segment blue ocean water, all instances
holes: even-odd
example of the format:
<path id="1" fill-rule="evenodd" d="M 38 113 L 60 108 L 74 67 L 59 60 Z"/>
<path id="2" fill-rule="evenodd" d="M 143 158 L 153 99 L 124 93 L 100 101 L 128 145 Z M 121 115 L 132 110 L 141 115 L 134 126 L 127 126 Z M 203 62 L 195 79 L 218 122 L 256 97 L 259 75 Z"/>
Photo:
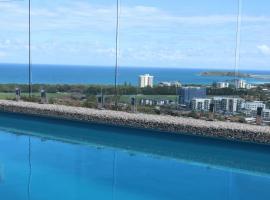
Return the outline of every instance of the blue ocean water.
<path id="1" fill-rule="evenodd" d="M 270 186 L 270 147 L 214 140 L 184 136 L 171 135 L 149 131 L 75 122 L 45 118 L 40 118 L 28 116 L 0 113 L 0 199 L 13 200 L 46 200 L 50 199 L 65 200 L 81 200 L 90 199 L 109 200 L 175 200 L 179 199 L 190 200 L 204 199 L 211 200 L 270 200 L 269 190 Z"/>
<path id="2" fill-rule="evenodd" d="M 72 84 L 114 84 L 114 67 L 100 67 L 94 66 L 90 67 L 76 66 L 50 65 L 33 65 L 32 69 L 32 79 L 33 83 L 46 83 L 53 84 L 51 83 Z M 235 78 L 233 77 L 207 77 L 199 76 L 200 73 L 206 71 L 212 71 L 209 69 L 183 69 L 143 67 L 139 68 L 131 67 L 119 67 L 119 84 L 130 83 L 133 85 L 137 85 L 138 81 L 138 76 L 142 74 L 148 73 L 154 76 L 155 83 L 158 83 L 162 81 L 179 81 L 184 84 L 211 84 L 216 81 L 226 80 Z M 28 83 L 28 65 L 8 64 L 0 64 L 0 83 Z M 266 80 L 246 79 L 251 83 L 259 83 L 270 82 L 270 80 Z M 270 71 L 240 71 L 243 72 L 261 74 L 270 74 Z"/>

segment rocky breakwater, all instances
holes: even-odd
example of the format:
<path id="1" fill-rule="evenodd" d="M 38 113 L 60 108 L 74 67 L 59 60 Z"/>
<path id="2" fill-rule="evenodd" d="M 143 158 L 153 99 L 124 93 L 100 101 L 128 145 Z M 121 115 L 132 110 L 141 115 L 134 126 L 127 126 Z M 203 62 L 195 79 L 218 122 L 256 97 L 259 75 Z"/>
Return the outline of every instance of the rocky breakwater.
<path id="1" fill-rule="evenodd" d="M 135 128 L 140 128 L 164 131 L 174 134 L 184 134 L 209 137 L 231 140 L 266 144 L 270 144 L 270 127 L 264 126 L 258 126 L 238 123 L 222 122 L 210 122 L 202 120 L 187 118 L 168 116 L 153 115 L 137 113 L 137 114 L 116 111 L 102 110 L 57 105 L 32 103 L 26 102 L 19 102 L 3 100 L 0 100 L 0 111 L 7 112 L 19 113 L 58 118 L 105 124 L 130 127 Z"/>

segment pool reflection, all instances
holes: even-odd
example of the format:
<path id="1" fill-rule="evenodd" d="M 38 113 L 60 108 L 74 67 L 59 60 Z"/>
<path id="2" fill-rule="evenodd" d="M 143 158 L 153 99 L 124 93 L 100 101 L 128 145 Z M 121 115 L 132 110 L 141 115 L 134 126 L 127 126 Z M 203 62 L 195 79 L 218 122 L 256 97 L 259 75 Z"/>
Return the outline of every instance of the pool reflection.
<path id="1" fill-rule="evenodd" d="M 181 137 L 140 130 L 92 125 L 73 122 L 9 115 L 1 114 L 0 119 L 0 170 L 1 174 L 0 189 L 0 198 L 12 200 L 41 199 L 73 199 L 142 199 L 229 199 L 269 199 L 270 173 L 269 147 L 212 140 L 182 136 Z"/>

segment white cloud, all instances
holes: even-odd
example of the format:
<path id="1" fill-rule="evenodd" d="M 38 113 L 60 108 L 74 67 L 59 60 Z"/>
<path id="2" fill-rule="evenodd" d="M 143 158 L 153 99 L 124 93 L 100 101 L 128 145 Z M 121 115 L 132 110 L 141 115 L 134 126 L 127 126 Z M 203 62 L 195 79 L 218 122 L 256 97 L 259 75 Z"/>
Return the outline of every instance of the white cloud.
<path id="1" fill-rule="evenodd" d="M 62 6 L 56 4 L 54 8 L 33 6 L 32 13 L 33 27 L 33 31 L 48 30 L 60 30 L 73 29 L 86 27 L 89 29 L 112 29 L 115 24 L 115 6 L 111 5 L 103 6 L 94 5 L 89 3 L 77 1 L 78 2 L 68 2 L 63 5 Z M 121 6 L 121 25 L 125 28 L 130 28 L 143 27 L 147 28 L 156 27 L 172 27 L 179 25 L 179 24 L 184 25 L 198 26 L 203 25 L 215 25 L 227 23 L 235 23 L 237 19 L 235 15 L 216 15 L 194 16 L 186 16 L 176 15 L 153 6 L 148 6 L 139 5 L 135 6 Z M 15 4 L 0 4 L 1 27 L 27 29 L 27 7 L 19 3 Z M 270 22 L 270 18 L 265 16 L 243 16 L 243 21 L 252 23 L 259 22 L 263 23 Z"/>
<path id="2" fill-rule="evenodd" d="M 3 58 L 7 56 L 6 52 L 0 51 L 0 58 Z"/>
<path id="3" fill-rule="evenodd" d="M 257 47 L 262 54 L 266 55 L 270 55 L 270 46 L 269 46 L 265 44 L 261 44 L 263 45 L 258 45 Z"/>
<path id="4" fill-rule="evenodd" d="M 233 56 L 235 33 L 236 15 L 232 14 L 209 15 L 205 14 L 189 16 L 170 12 L 154 6 L 148 6 L 140 5 L 129 6 L 126 4 L 121 6 L 120 37 L 120 56 L 124 61 L 144 63 L 149 63 L 153 65 L 166 63 L 166 65 L 172 63 L 176 65 L 188 59 L 200 63 L 206 60 L 211 64 L 213 59 L 224 60 Z M 39 53 L 41 62 L 59 54 L 76 57 L 80 56 L 95 60 L 98 56 L 106 58 L 113 58 L 115 54 L 114 43 L 116 8 L 114 4 L 98 4 L 78 0 L 74 1 L 70 0 L 65 0 L 60 4 L 55 1 L 45 1 L 33 4 L 32 15 L 32 49 L 35 57 Z M 27 9 L 27 3 L 0 4 L 0 25 L 1 29 L 0 38 L 0 49 L 7 51 L 10 58 L 10 52 L 14 52 L 17 50 L 23 52 L 27 47 L 27 32 L 28 28 Z M 270 16 L 250 16 L 243 16 L 243 32 L 250 33 L 249 36 L 254 41 L 250 45 L 253 51 L 251 56 L 258 53 L 258 50 L 265 55 L 270 55 L 270 47 L 263 43 L 267 43 L 270 24 Z M 81 62 L 88 62 L 89 60 L 83 58 Z M 256 44 L 262 44 L 255 49 Z M 51 57 L 45 57 L 49 52 Z M 240 50 L 243 52 L 245 47 Z M 66 59 L 62 62 L 68 62 Z M 94 44 L 96 40 L 98 44 Z M 142 47 L 145 45 L 149 47 Z"/>
<path id="5" fill-rule="evenodd" d="M 153 62 L 153 63 L 158 61 L 163 62 L 177 62 L 181 61 L 186 58 L 186 55 L 180 51 L 179 50 L 171 49 L 158 49 L 158 50 L 154 48 L 146 46 L 143 46 L 140 50 L 139 52 L 137 48 L 128 48 L 124 50 L 126 51 L 120 51 L 121 57 L 120 55 L 120 59 L 123 61 L 131 59 L 133 59 L 141 61 Z"/>

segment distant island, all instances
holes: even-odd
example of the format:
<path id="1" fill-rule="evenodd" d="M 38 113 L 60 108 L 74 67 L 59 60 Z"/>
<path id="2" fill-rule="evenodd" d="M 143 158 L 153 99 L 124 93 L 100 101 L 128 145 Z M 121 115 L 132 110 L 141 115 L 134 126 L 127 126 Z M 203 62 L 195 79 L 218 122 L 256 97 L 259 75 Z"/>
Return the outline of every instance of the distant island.
<path id="1" fill-rule="evenodd" d="M 235 74 L 235 72 L 231 72 L 217 71 L 210 71 L 208 72 L 203 72 L 199 74 L 202 76 L 225 76 L 232 77 L 236 76 L 242 78 L 252 78 L 253 75 L 252 74 L 244 73 L 239 73 Z"/>
<path id="2" fill-rule="evenodd" d="M 268 75 L 257 74 L 243 73 L 239 73 L 235 74 L 235 72 L 223 71 L 210 71 L 206 72 L 202 72 L 201 71 L 200 76 L 216 76 L 231 77 L 235 77 L 235 76 L 239 78 L 250 78 L 259 79 L 270 80 L 270 74 Z"/>

